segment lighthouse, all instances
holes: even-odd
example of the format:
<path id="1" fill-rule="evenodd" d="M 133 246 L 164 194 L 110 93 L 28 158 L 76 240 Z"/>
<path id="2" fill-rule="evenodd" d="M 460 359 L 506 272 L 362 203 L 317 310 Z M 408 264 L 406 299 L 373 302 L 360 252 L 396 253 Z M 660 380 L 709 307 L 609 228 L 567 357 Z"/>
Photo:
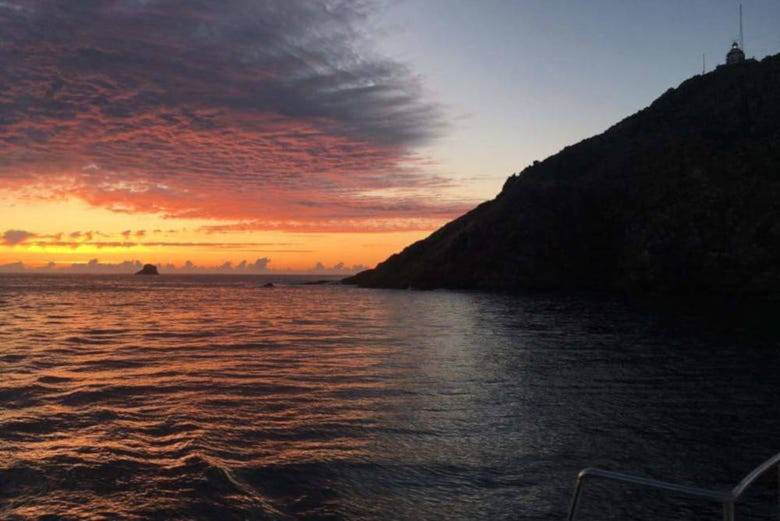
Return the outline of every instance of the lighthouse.
<path id="1" fill-rule="evenodd" d="M 738 64 L 745 61 L 744 44 L 743 35 L 742 4 L 739 5 L 739 40 L 733 42 L 731 48 L 727 54 L 726 59 L 726 64 L 729 65 Z"/>
<path id="2" fill-rule="evenodd" d="M 741 63 L 745 61 L 745 55 L 738 42 L 735 41 L 727 54 L 726 59 L 726 64 L 731 65 Z"/>

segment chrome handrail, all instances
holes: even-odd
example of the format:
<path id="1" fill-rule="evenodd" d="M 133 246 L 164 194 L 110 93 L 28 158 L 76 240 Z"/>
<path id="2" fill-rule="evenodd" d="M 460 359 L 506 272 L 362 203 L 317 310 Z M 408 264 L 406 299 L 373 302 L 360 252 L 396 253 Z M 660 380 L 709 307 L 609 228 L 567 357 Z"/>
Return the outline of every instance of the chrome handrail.
<path id="1" fill-rule="evenodd" d="M 774 466 L 778 466 L 778 485 L 779 501 L 778 505 L 780 508 L 780 452 L 761 464 L 744 477 L 733 489 L 726 491 L 716 491 L 647 478 L 623 473 L 594 468 L 586 468 L 578 473 L 567 519 L 569 521 L 574 521 L 578 504 L 586 478 L 599 478 L 672 492 L 721 503 L 723 508 L 723 515 L 724 521 L 734 521 L 734 505 L 748 487 L 752 484 L 762 475 Z"/>

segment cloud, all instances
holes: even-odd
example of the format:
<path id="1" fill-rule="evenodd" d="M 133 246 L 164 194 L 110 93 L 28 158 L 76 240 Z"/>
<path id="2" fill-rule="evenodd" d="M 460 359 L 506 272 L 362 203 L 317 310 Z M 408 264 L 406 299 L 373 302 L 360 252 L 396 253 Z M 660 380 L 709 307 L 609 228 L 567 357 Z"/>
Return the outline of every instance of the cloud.
<path id="1" fill-rule="evenodd" d="M 311 253 L 309 249 L 295 248 L 296 243 L 286 242 L 231 242 L 209 241 L 173 241 L 143 240 L 147 235 L 147 231 L 141 230 L 134 232 L 126 230 L 118 234 L 121 240 L 106 233 L 95 231 L 60 232 L 53 234 L 39 234 L 22 230 L 5 230 L 0 241 L 0 245 L 13 246 L 18 245 L 35 246 L 41 248 L 70 248 L 75 250 L 83 247 L 102 248 L 134 248 L 139 246 L 157 248 L 189 248 L 193 247 L 211 249 L 250 250 L 262 249 L 274 252 L 295 253 Z M 133 236 L 137 240 L 129 240 Z M 171 234 L 176 230 L 170 230 Z"/>
<path id="2" fill-rule="evenodd" d="M 24 242 L 41 248 L 54 247 L 63 247 L 75 249 L 83 247 L 92 247 L 100 249 L 107 248 L 133 248 L 141 246 L 146 247 L 171 248 L 189 248 L 196 247 L 208 249 L 255 249 L 259 248 L 274 252 L 295 253 L 311 253 L 309 249 L 286 248 L 287 243 L 247 242 L 195 242 L 153 241 L 138 242 L 132 241 L 70 241 L 54 240 L 40 236 L 33 236 L 37 239 Z"/>
<path id="3" fill-rule="evenodd" d="M 139 260 L 131 261 L 126 261 L 118 263 L 102 263 L 95 258 L 86 263 L 74 263 L 69 266 L 62 267 L 57 270 L 61 271 L 83 273 L 115 273 L 119 274 L 126 273 L 134 273 L 142 268 L 142 264 Z M 52 262 L 42 269 L 46 271 L 51 271 L 56 269 Z"/>
<path id="4" fill-rule="evenodd" d="M 199 267 L 188 261 L 183 268 L 173 269 L 179 272 L 185 272 L 194 273 L 203 272 L 232 273 L 237 274 L 264 273 L 269 271 L 269 264 L 272 260 L 266 257 L 256 259 L 253 263 L 243 260 L 235 266 L 231 261 L 227 261 L 217 268 L 211 267 Z"/>
<path id="5" fill-rule="evenodd" d="M 35 234 L 22 230 L 6 230 L 3 234 L 2 239 L 2 243 L 5 245 L 11 246 L 19 244 L 24 242 L 31 238 L 35 237 Z"/>
<path id="6" fill-rule="evenodd" d="M 351 269 L 340 263 L 330 268 L 318 263 L 315 268 L 308 270 L 274 270 L 270 267 L 271 259 L 267 257 L 261 257 L 252 262 L 244 260 L 235 265 L 232 261 L 225 261 L 222 265 L 212 266 L 199 266 L 190 261 L 186 261 L 183 265 L 177 266 L 171 263 L 161 263 L 157 265 L 162 274 L 242 274 L 246 275 L 259 274 L 292 274 L 345 275 L 364 270 L 363 265 L 354 265 Z M 52 262 L 40 267 L 32 267 L 20 262 L 0 264 L 0 273 L 92 273 L 115 274 L 133 274 L 142 268 L 143 264 L 140 260 L 131 260 L 114 263 L 104 263 L 95 257 L 87 262 L 64 264 L 57 264 Z"/>
<path id="7" fill-rule="evenodd" d="M 271 260 L 268 258 L 259 258 L 252 264 L 247 266 L 247 269 L 254 271 L 262 272 L 268 270 L 268 266 Z"/>
<path id="8" fill-rule="evenodd" d="M 0 179 L 7 190 L 24 190 L 42 197 L 78 197 L 93 205 L 121 212 L 147 212 L 185 218 L 203 218 L 252 223 L 254 229 L 300 229 L 358 230 L 378 219 L 389 225 L 394 219 L 441 221 L 466 210 L 472 202 L 440 200 L 436 194 L 451 182 L 427 174 L 428 162 L 415 154 L 419 147 L 439 135 L 445 126 L 442 109 L 426 100 L 420 79 L 404 65 L 376 54 L 366 30 L 378 4 L 365 0 L 287 0 L 283 2 L 259 2 L 255 0 L 201 0 L 197 2 L 149 2 L 137 0 L 91 0 L 87 9 L 79 2 L 27 1 L 22 9 L 0 8 L 0 32 L 5 40 L 0 55 L 4 75 L 0 78 L 0 154 Z M 404 195 L 384 195 L 396 190 L 404 190 Z"/>

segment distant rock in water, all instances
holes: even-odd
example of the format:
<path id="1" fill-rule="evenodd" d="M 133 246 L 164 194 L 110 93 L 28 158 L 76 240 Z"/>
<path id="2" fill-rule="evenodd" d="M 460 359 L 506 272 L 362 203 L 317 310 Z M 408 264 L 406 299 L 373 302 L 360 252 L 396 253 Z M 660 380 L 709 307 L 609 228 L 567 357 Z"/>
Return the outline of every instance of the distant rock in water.
<path id="1" fill-rule="evenodd" d="M 274 283 L 270 282 L 268 282 L 262 285 L 263 288 L 273 288 L 275 287 Z"/>
<path id="2" fill-rule="evenodd" d="M 137 272 L 136 271 L 136 275 L 160 275 L 156 266 L 151 264 L 145 264 L 142 269 Z"/>
<path id="3" fill-rule="evenodd" d="M 450 288 L 515 291 L 524 289 L 593 290 L 645 294 L 780 294 L 780 54 L 760 61 L 750 60 L 694 77 L 671 89 L 645 109 L 615 125 L 602 134 L 573 145 L 509 178 L 499 195 L 378 265 L 343 281 L 368 287 L 433 289 Z"/>

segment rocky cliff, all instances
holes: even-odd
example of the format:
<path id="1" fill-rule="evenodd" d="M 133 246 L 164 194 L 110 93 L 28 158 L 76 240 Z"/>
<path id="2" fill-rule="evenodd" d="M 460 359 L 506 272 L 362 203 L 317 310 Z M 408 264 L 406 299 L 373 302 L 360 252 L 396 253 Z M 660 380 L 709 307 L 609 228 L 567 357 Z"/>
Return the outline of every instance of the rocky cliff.
<path id="1" fill-rule="evenodd" d="M 778 293 L 780 282 L 780 54 L 763 60 L 722 67 L 706 75 L 694 77 L 664 94 L 649 106 L 599 135 L 569 147 L 509 178 L 499 195 L 373 268 L 344 281 L 368 287 L 407 288 L 461 288 L 495 290 L 548 289 L 585 289 L 658 294 L 731 294 Z"/>

